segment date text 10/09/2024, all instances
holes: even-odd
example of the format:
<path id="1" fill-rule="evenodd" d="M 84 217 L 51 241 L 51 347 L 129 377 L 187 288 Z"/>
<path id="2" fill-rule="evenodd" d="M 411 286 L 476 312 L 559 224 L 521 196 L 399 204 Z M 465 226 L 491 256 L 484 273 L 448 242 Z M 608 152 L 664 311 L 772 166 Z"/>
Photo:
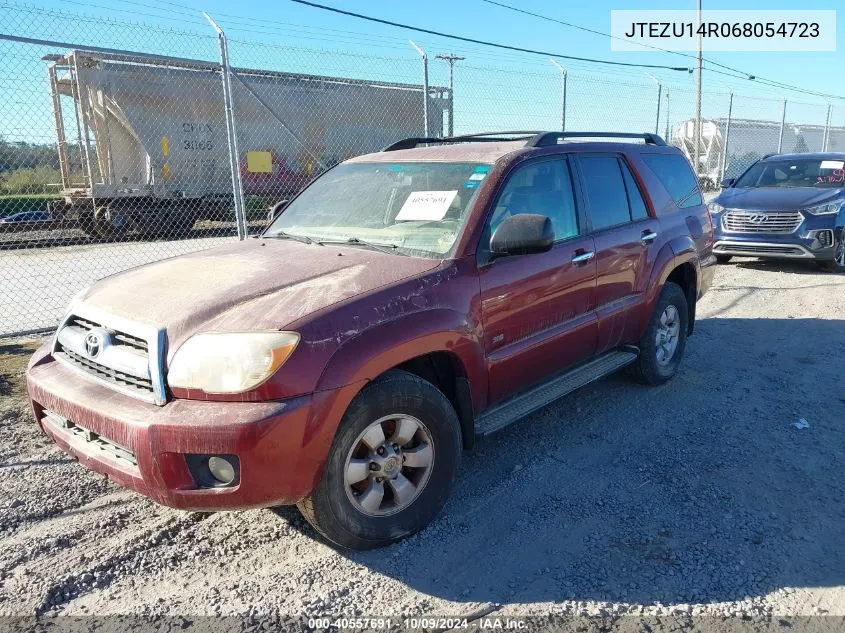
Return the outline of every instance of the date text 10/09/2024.
<path id="1" fill-rule="evenodd" d="M 366 618 L 362 617 L 340 618 L 310 618 L 307 623 L 309 630 L 385 630 L 400 629 L 406 631 L 455 630 L 523 630 L 528 628 L 528 622 L 525 618 L 485 616 L 476 619 L 426 616 L 402 618 Z"/>

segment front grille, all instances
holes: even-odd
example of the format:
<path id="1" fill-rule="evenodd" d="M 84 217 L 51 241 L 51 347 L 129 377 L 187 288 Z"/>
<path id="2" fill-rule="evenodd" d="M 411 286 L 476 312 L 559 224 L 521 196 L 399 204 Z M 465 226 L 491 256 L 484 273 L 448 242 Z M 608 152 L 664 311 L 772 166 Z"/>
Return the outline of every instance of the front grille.
<path id="1" fill-rule="evenodd" d="M 146 341 L 126 333 L 112 330 L 114 339 L 120 344 L 125 345 L 144 352 L 148 352 L 148 345 Z M 74 325 L 86 330 L 90 330 L 96 328 L 102 328 L 102 325 L 76 316 L 71 316 L 65 325 Z"/>
<path id="2" fill-rule="evenodd" d="M 722 217 L 722 228 L 728 232 L 747 233 L 789 234 L 794 232 L 803 222 L 803 215 L 799 212 L 763 212 L 739 210 L 729 210 Z"/>
<path id="3" fill-rule="evenodd" d="M 151 380 L 131 375 L 105 366 L 89 359 L 60 344 L 59 348 L 61 352 L 65 354 L 67 358 L 77 364 L 82 369 L 97 376 L 117 383 L 126 386 L 133 387 L 151 394 L 153 393 L 153 386 Z"/>
<path id="4" fill-rule="evenodd" d="M 72 439 L 84 442 L 85 452 L 90 455 L 96 457 L 98 453 L 108 455 L 137 469 L 137 461 L 133 453 L 129 450 L 112 441 L 77 424 L 72 422 L 52 411 L 43 409 L 42 425 L 49 426 Z"/>
<path id="5" fill-rule="evenodd" d="M 54 355 L 57 359 L 129 395 L 159 404 L 164 404 L 163 389 L 156 389 L 155 378 L 158 374 L 158 353 L 151 357 L 150 340 L 155 344 L 155 333 L 150 331 L 146 337 L 109 326 L 109 318 L 95 318 L 74 314 L 67 318 L 56 337 Z M 96 352 L 90 348 L 87 342 L 92 332 L 97 334 Z M 144 332 L 143 326 L 139 326 L 137 331 Z M 158 347 L 153 347 L 153 352 L 157 352 Z"/>
<path id="6" fill-rule="evenodd" d="M 789 246 L 767 245 L 748 245 L 726 244 L 718 244 L 718 252 L 756 253 L 763 254 L 794 255 L 803 255 L 804 253 L 800 248 Z"/>

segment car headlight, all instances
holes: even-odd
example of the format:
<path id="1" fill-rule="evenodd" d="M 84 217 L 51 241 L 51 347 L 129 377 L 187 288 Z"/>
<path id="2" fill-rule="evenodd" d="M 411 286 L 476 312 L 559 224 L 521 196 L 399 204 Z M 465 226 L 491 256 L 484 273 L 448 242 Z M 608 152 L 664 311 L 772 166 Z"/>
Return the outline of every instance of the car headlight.
<path id="1" fill-rule="evenodd" d="M 724 207 L 716 202 L 710 202 L 707 206 L 711 214 L 716 214 L 720 213 L 724 211 Z"/>
<path id="2" fill-rule="evenodd" d="M 804 209 L 805 212 L 814 215 L 830 215 L 838 213 L 845 203 L 841 202 L 835 202 Z"/>
<path id="3" fill-rule="evenodd" d="M 167 378 L 171 387 L 201 390 L 208 393 L 240 393 L 255 388 L 271 377 L 291 355 L 300 340 L 299 334 L 292 332 L 209 332 L 195 335 L 187 340 L 176 352 L 170 365 Z"/>

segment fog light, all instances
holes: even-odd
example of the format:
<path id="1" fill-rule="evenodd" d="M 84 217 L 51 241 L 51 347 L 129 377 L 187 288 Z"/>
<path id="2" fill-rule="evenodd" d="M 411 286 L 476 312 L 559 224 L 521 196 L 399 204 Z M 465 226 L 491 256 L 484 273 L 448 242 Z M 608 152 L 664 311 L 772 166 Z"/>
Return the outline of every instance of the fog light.
<path id="1" fill-rule="evenodd" d="M 829 247 L 833 245 L 833 231 L 829 229 L 827 230 L 822 230 L 817 232 L 816 238 L 822 247 Z"/>
<path id="2" fill-rule="evenodd" d="M 224 485 L 229 485 L 235 480 L 236 474 L 235 466 L 224 457 L 213 456 L 208 459 L 208 468 L 212 476 L 219 482 Z"/>

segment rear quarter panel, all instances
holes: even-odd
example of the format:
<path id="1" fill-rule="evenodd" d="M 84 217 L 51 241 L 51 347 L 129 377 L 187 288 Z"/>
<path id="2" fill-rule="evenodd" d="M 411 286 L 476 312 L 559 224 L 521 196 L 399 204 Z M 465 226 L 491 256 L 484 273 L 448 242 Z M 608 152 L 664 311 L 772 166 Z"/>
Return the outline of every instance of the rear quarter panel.
<path id="1" fill-rule="evenodd" d="M 696 297 L 700 298 L 709 287 L 712 281 L 715 261 L 712 251 L 714 239 L 713 228 L 705 203 L 686 208 L 679 208 L 662 183 L 643 158 L 643 154 L 679 154 L 677 149 L 646 146 L 641 151 L 629 153 L 628 159 L 636 170 L 650 197 L 652 206 L 660 225 L 659 237 L 653 245 L 657 253 L 650 273 L 644 301 L 637 317 L 637 332 L 644 332 L 662 288 L 672 271 L 683 264 L 689 263 L 694 267 L 696 275 Z"/>

